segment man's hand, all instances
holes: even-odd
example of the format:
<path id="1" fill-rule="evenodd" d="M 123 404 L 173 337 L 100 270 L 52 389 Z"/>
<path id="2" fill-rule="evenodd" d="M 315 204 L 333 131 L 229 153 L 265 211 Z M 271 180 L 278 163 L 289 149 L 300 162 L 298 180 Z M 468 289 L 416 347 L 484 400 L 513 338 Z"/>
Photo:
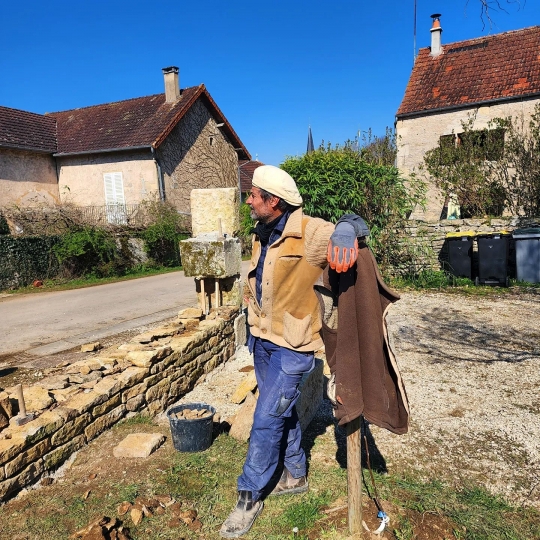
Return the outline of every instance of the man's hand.
<path id="1" fill-rule="evenodd" d="M 350 224 L 345 222 L 341 222 L 336 225 L 335 231 L 329 239 L 327 259 L 332 269 L 339 273 L 345 272 L 353 266 L 358 257 L 358 243 L 355 228 Z"/>

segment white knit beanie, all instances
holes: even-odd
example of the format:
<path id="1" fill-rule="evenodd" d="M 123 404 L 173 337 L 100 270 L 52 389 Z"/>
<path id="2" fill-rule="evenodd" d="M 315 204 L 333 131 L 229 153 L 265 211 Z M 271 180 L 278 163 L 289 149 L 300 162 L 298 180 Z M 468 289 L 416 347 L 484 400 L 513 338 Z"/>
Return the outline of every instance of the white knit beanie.
<path id="1" fill-rule="evenodd" d="M 253 186 L 263 189 L 273 195 L 282 199 L 293 206 L 300 206 L 303 202 L 294 180 L 287 172 L 277 167 L 270 165 L 264 165 L 255 169 L 252 181 Z"/>

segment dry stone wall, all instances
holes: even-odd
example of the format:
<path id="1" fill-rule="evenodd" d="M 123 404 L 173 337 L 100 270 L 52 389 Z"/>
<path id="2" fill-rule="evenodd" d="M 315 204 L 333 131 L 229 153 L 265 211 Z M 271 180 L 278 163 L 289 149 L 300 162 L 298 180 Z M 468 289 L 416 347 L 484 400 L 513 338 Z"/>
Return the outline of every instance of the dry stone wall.
<path id="1" fill-rule="evenodd" d="M 24 388 L 27 412 L 35 414 L 36 418 L 20 426 L 12 423 L 0 431 L 0 503 L 53 472 L 76 451 L 123 418 L 138 413 L 146 413 L 153 416 L 165 410 L 195 386 L 202 377 L 234 354 L 236 349 L 234 326 L 240 310 L 235 308 L 224 308 L 212 312 L 205 320 L 200 320 L 200 310 L 192 310 L 177 321 L 138 336 L 121 346 L 103 350 L 96 355 L 64 367 L 61 374 L 43 379 L 31 387 Z M 9 416 L 16 414 L 16 409 L 5 404 L 14 404 L 15 388 L 9 388 L 0 393 L 0 411 Z"/>
<path id="2" fill-rule="evenodd" d="M 478 234 L 506 231 L 512 233 L 515 229 L 531 227 L 540 227 L 540 218 L 501 217 L 499 218 L 464 219 L 433 221 L 409 220 L 402 232 L 402 239 L 404 243 L 408 242 L 418 252 L 418 266 L 434 269 L 444 268 L 448 257 L 448 245 L 446 241 L 446 234 L 472 231 Z M 510 269 L 512 272 L 512 265 L 514 249 L 514 242 L 510 240 Z M 473 263 L 477 259 L 473 258 Z"/>

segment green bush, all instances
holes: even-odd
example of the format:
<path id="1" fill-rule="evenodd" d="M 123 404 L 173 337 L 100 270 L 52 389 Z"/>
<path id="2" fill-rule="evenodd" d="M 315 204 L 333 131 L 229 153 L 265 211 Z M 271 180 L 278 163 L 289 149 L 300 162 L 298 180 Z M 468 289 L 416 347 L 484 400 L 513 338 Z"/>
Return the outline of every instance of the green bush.
<path id="1" fill-rule="evenodd" d="M 281 167 L 295 179 L 304 201 L 305 214 L 335 222 L 345 213 L 355 213 L 364 218 L 370 227 L 371 234 L 369 243 L 383 271 L 388 270 L 398 262 L 403 262 L 404 258 L 413 256 L 407 250 L 402 237 L 399 233 L 404 221 L 417 204 L 423 204 L 425 189 L 425 184 L 414 176 L 405 180 L 394 166 L 382 165 L 367 162 L 359 151 L 349 144 L 333 147 L 329 143 L 326 148 L 322 147 L 311 153 L 300 156 L 287 158 Z"/>
<path id="2" fill-rule="evenodd" d="M 118 272 L 120 264 L 117 246 L 112 234 L 96 227 L 87 226 L 79 229 L 71 230 L 61 236 L 59 243 L 53 246 L 52 250 L 65 272 L 72 276 L 81 276 L 93 273 L 99 276 L 113 275 Z"/>
<path id="3" fill-rule="evenodd" d="M 251 209 L 246 203 L 242 203 L 240 207 L 240 227 L 239 236 L 242 248 L 242 255 L 246 255 L 250 254 L 251 250 L 252 235 L 251 231 L 254 226 L 254 222 L 250 215 Z"/>
<path id="4" fill-rule="evenodd" d="M 145 243 L 145 249 L 149 257 L 157 263 L 167 267 L 171 267 L 180 265 L 180 255 L 179 244 L 180 240 L 190 237 L 186 230 L 183 217 L 178 212 L 175 207 L 168 203 L 164 203 L 160 201 L 148 201 L 144 203 L 145 205 L 145 210 L 153 222 L 140 234 Z"/>

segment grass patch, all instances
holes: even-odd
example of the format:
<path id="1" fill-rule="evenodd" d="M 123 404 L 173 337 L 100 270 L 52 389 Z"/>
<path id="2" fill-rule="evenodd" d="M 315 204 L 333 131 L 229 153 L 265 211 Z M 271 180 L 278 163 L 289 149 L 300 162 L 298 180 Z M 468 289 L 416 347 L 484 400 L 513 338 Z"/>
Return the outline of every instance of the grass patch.
<path id="1" fill-rule="evenodd" d="M 514 507 L 501 497 L 491 494 L 481 486 L 475 485 L 461 487 L 457 490 L 439 481 L 422 482 L 413 476 L 401 477 L 392 475 L 384 476 L 376 475 L 382 497 L 405 509 L 412 510 L 418 515 L 432 514 L 445 517 L 455 524 L 454 537 L 466 540 L 527 540 L 540 537 L 540 512 L 532 508 Z M 412 519 L 407 515 L 398 519 L 398 527 L 394 529 L 394 534 L 397 539 L 407 540 L 416 536 L 411 536 Z"/>
<path id="2" fill-rule="evenodd" d="M 128 425 L 126 426 L 135 425 L 150 425 L 154 424 L 154 418 L 146 414 L 138 414 L 120 422 L 119 425 Z"/>
<path id="3" fill-rule="evenodd" d="M 123 501 L 133 502 L 135 498 L 169 494 L 182 503 L 182 508 L 195 508 L 204 527 L 200 532 L 191 531 L 185 525 L 170 527 L 171 514 L 146 518 L 139 527 L 132 524 L 129 514 L 120 518 L 130 530 L 134 540 L 179 540 L 219 539 L 219 527 L 236 503 L 236 480 L 241 471 L 248 445 L 222 433 L 207 451 L 195 453 L 179 453 L 167 444 L 145 462 L 129 462 L 110 460 L 110 446 L 103 449 L 96 459 L 97 446 L 84 448 L 72 467 L 80 467 L 84 474 L 27 494 L 0 507 L 0 538 L 10 538 L 14 530 L 24 538 L 44 538 L 65 539 L 100 515 L 116 516 L 116 508 Z M 419 471 L 406 474 L 375 475 L 380 496 L 392 522 L 384 538 L 400 540 L 443 537 L 467 540 L 529 540 L 540 537 L 540 512 L 531 508 L 516 508 L 500 497 L 494 496 L 478 485 L 462 486 L 457 489 L 438 480 L 422 481 Z M 347 471 L 339 465 L 335 458 L 336 445 L 333 430 L 321 430 L 310 447 L 310 491 L 305 494 L 267 498 L 265 507 L 246 539 L 293 540 L 342 540 L 349 537 L 346 520 Z M 129 421 L 113 429 L 122 438 L 128 431 Z M 135 416 L 131 425 L 146 424 L 148 417 Z M 98 473 L 96 478 L 88 479 L 89 472 Z M 372 518 L 372 507 L 364 518 Z M 333 508 L 342 508 L 341 512 L 328 512 Z M 367 503 L 367 493 L 364 486 L 364 496 Z"/>
<path id="4" fill-rule="evenodd" d="M 141 267 L 128 271 L 124 276 L 118 276 L 98 277 L 94 275 L 90 275 L 79 278 L 69 280 L 69 279 L 58 278 L 43 280 L 43 287 L 34 287 L 31 285 L 15 289 L 2 291 L 8 294 L 32 294 L 44 292 L 59 291 L 83 288 L 135 279 L 174 272 L 182 270 L 182 266 L 176 267 Z"/>

